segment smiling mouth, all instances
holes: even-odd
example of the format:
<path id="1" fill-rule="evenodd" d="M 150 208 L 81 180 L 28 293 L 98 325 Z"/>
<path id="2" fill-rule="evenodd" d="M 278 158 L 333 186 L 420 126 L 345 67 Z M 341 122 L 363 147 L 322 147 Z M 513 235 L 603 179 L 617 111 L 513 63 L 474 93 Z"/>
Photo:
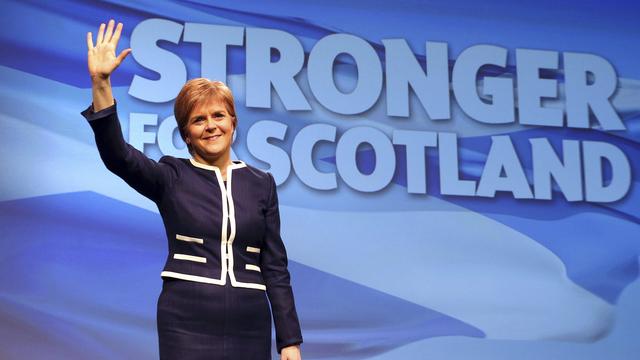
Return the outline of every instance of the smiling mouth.
<path id="1" fill-rule="evenodd" d="M 204 140 L 210 141 L 214 141 L 218 139 L 221 136 L 219 135 L 215 135 L 213 136 L 205 137 Z"/>

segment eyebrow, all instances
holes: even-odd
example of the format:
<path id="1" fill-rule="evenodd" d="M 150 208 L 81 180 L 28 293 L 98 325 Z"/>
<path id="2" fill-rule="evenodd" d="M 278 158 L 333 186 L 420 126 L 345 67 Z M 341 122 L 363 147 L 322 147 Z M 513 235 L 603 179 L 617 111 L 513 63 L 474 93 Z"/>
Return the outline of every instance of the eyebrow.
<path id="1" fill-rule="evenodd" d="M 228 111 L 224 109 L 220 110 L 218 110 L 213 113 L 215 114 L 228 114 Z M 206 114 L 207 113 L 200 113 L 191 117 L 190 120 L 194 120 Z"/>

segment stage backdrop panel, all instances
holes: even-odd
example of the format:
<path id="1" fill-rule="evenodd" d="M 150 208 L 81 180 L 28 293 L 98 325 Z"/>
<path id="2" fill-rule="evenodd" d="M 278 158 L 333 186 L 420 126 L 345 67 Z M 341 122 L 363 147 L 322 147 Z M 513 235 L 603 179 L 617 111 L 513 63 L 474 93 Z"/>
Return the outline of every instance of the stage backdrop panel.
<path id="1" fill-rule="evenodd" d="M 86 33 L 112 18 L 125 24 L 118 51 L 131 46 L 132 53 L 111 78 L 125 140 L 153 159 L 166 155 L 189 157 L 173 119 L 173 100 L 187 79 L 205 77 L 225 81 L 234 91 L 239 121 L 232 156 L 272 173 L 278 185 L 282 228 L 303 335 L 302 355 L 306 359 L 636 359 L 640 354 L 638 259 L 640 251 L 640 126 L 639 7 L 635 2 L 535 1 L 324 1 L 320 2 L 268 1 L 100 2 L 96 1 L 2 1 L 0 43 L 0 154 L 3 170 L 0 182 L 0 359 L 71 359 L 158 358 L 154 316 L 168 244 L 156 206 L 105 169 L 97 153 L 90 127 L 79 113 L 92 102 L 86 62 Z"/>

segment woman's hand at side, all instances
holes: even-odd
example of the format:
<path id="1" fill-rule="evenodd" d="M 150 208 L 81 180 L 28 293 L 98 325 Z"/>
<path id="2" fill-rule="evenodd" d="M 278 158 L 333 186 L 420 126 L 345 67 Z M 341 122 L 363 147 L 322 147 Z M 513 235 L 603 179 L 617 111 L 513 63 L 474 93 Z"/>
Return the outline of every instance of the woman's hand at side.
<path id="1" fill-rule="evenodd" d="M 281 349 L 280 359 L 283 360 L 301 360 L 301 358 L 300 345 L 291 345 L 293 346 L 288 346 Z"/>
<path id="2" fill-rule="evenodd" d="M 106 33 L 104 23 L 100 25 L 95 45 L 94 47 L 92 32 L 87 33 L 88 61 L 88 68 L 92 83 L 93 101 L 94 113 L 115 104 L 114 103 L 110 82 L 110 75 L 122 62 L 131 51 L 130 48 L 124 50 L 116 57 L 116 49 L 121 35 L 123 24 L 119 23 L 114 29 L 115 22 L 112 18 L 106 26 Z"/>

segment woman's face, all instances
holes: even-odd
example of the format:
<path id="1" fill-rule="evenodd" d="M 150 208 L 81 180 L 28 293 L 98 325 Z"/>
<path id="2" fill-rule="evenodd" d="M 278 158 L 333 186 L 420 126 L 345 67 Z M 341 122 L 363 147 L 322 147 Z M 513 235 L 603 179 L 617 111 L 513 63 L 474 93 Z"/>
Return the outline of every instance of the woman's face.
<path id="1" fill-rule="evenodd" d="M 191 144 L 194 158 L 201 161 L 204 160 L 208 163 L 218 166 L 224 165 L 230 158 L 230 152 L 234 129 L 233 118 L 229 113 L 227 108 L 222 100 L 214 98 L 196 105 L 189 117 L 185 140 L 189 144 Z"/>

